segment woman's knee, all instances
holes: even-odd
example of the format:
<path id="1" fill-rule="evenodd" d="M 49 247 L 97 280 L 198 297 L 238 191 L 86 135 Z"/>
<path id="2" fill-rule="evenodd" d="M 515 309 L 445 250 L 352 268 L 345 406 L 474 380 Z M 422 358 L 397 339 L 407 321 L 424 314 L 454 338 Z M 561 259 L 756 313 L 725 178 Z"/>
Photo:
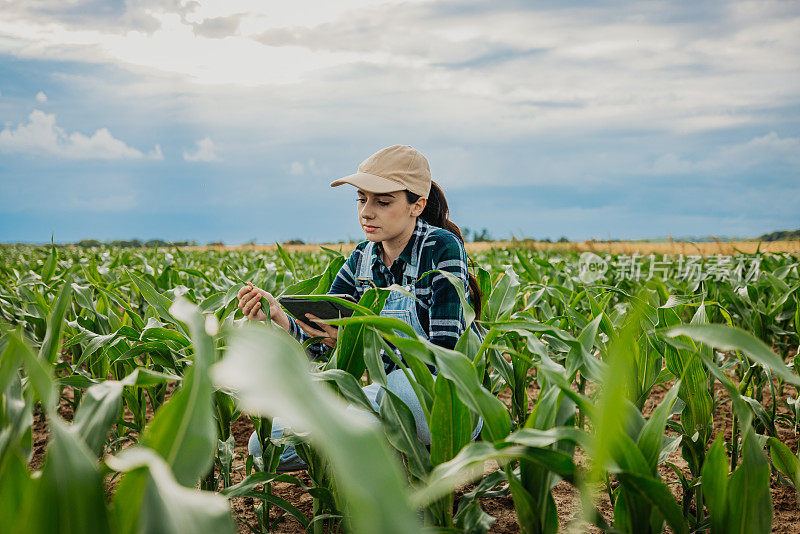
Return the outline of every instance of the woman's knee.
<path id="1" fill-rule="evenodd" d="M 254 456 L 262 456 L 262 450 L 257 433 L 255 430 L 250 436 L 248 443 L 248 453 Z M 279 418 L 273 418 L 271 433 L 271 439 L 277 439 L 283 437 L 286 427 Z"/>

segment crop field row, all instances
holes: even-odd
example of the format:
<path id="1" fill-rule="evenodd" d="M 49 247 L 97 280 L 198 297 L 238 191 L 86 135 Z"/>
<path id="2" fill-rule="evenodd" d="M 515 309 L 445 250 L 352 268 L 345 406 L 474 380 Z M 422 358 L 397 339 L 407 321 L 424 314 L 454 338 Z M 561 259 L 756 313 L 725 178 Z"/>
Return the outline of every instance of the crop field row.
<path id="1" fill-rule="evenodd" d="M 399 319 L 379 316 L 390 289 L 369 288 L 348 318 L 330 321 L 340 327 L 336 347 L 313 361 L 301 345 L 275 325 L 247 321 L 238 308 L 237 292 L 247 281 L 276 295 L 325 294 L 345 259 L 340 250 L 86 249 L 0 246 L 0 531 L 21 533 L 248 532 L 504 532 L 739 533 L 798 532 L 800 389 L 800 258 L 796 253 L 716 251 L 710 256 L 672 250 L 668 256 L 505 247 L 471 251 L 472 267 L 484 297 L 479 318 L 460 294 L 468 327 L 452 351 L 428 342 Z M 387 390 L 377 412 L 360 389 L 370 383 L 387 384 L 381 350 L 407 374 L 431 431 L 430 447 L 420 442 L 410 408 Z M 291 445 L 308 467 L 300 472 L 277 472 L 280 454 Z M 248 456 L 246 439 L 254 429 L 264 455 Z M 292 432 L 271 438 L 274 418 L 291 422 Z M 478 440 L 470 440 L 477 419 L 484 421 Z"/>
<path id="2" fill-rule="evenodd" d="M 765 242 L 753 241 L 728 241 L 706 242 L 676 241 L 651 242 L 643 241 L 596 241 L 570 242 L 547 242 L 524 239 L 522 240 L 465 242 L 465 248 L 469 254 L 483 253 L 495 249 L 519 248 L 525 250 L 564 254 L 587 252 L 619 254 L 697 255 L 705 256 L 768 253 L 800 253 L 800 240 L 789 240 Z M 191 246 L 185 247 L 185 251 L 204 251 L 208 250 L 227 251 L 277 252 L 276 245 L 245 244 L 232 246 L 220 245 Z M 310 253 L 319 251 L 320 245 L 310 244 L 283 244 L 285 251 Z M 337 243 L 323 246 L 348 253 L 355 248 L 356 243 Z"/>

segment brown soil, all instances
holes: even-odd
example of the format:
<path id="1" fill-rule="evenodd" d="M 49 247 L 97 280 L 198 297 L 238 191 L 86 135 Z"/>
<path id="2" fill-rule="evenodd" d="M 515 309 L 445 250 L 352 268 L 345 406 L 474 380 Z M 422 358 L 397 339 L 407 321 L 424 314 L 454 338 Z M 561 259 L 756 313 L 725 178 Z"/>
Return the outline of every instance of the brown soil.
<path id="1" fill-rule="evenodd" d="M 782 484 L 777 476 L 773 476 L 771 482 L 774 516 L 772 532 L 784 534 L 800 534 L 800 510 L 797 493 L 792 487 Z M 601 532 L 596 528 L 575 518 L 580 515 L 580 501 L 577 489 L 563 481 L 553 488 L 553 495 L 557 505 L 561 530 L 579 532 Z M 520 532 L 512 498 L 510 496 L 480 499 L 482 508 L 496 519 L 490 532 L 501 533 Z M 248 417 L 242 415 L 231 427 L 236 442 L 232 483 L 238 483 L 244 478 L 245 461 L 247 457 L 247 443 L 253 427 Z M 308 493 L 293 484 L 278 482 L 272 485 L 273 494 L 290 502 L 308 516 L 311 516 L 312 498 Z M 47 420 L 38 409 L 34 415 L 33 434 L 33 456 L 30 464 L 32 469 L 41 468 L 48 437 Z M 245 497 L 230 500 L 239 533 L 251 532 L 247 525 L 257 528 L 253 499 Z M 714 415 L 714 435 L 722 431 L 725 440 L 730 441 L 732 429 L 731 406 L 727 399 L 718 405 Z M 304 532 L 302 527 L 295 519 L 273 506 L 270 512 L 270 520 L 276 522 L 276 533 Z M 65 387 L 60 400 L 59 413 L 65 420 L 71 421 L 73 414 L 71 403 L 73 396 L 72 387 Z M 647 417 L 667 393 L 667 387 L 660 386 L 653 389 L 645 405 L 643 412 Z M 675 473 L 664 464 L 659 469 L 663 480 L 669 484 L 674 495 L 680 500 L 681 489 Z M 797 450 L 798 438 L 791 429 L 777 424 L 778 438 L 793 450 Z M 607 494 L 604 489 L 599 496 L 598 508 L 607 521 L 611 521 L 613 514 Z M 784 401 L 787 397 L 797 395 L 792 386 L 784 386 L 779 399 L 779 412 L 785 412 Z M 689 470 L 678 450 L 668 459 L 688 475 Z M 538 393 L 538 385 L 534 383 L 528 390 L 530 410 Z M 311 486 L 311 480 L 303 470 L 291 474 Z M 472 484 L 456 491 L 456 502 L 459 497 L 476 486 Z M 575 454 L 578 465 L 585 465 L 586 459 L 580 450 Z M 510 390 L 504 390 L 498 398 L 510 404 Z M 715 393 L 722 399 L 727 398 L 718 382 Z M 768 389 L 764 390 L 765 407 L 771 403 Z M 153 413 L 148 401 L 147 420 L 151 419 Z M 486 474 L 498 468 L 487 464 Z M 131 414 L 126 412 L 125 418 L 130 420 Z M 113 482 L 108 492 L 113 492 Z"/>
<path id="2" fill-rule="evenodd" d="M 784 534 L 800 534 L 800 510 L 797 493 L 792 487 L 780 484 L 777 476 L 772 476 L 771 486 L 774 514 L 772 532 Z M 566 531 L 600 533 L 601 530 L 581 520 L 580 496 L 578 490 L 568 482 L 562 481 L 554 487 L 552 492 L 558 509 L 560 530 Z M 498 533 L 515 533 L 520 531 L 513 501 L 510 496 L 480 499 L 482 508 L 496 519 L 489 532 Z M 296 505 L 305 513 L 310 513 L 311 498 L 293 485 L 276 483 L 273 492 Z M 719 404 L 714 414 L 714 435 L 722 431 L 726 440 L 730 441 L 733 423 L 730 402 L 726 400 Z M 240 516 L 238 523 L 240 533 L 250 532 L 243 520 L 255 527 L 256 523 L 251 502 L 246 499 L 233 499 L 232 509 Z M 248 419 L 242 418 L 234 424 L 238 454 L 237 461 L 241 464 L 247 453 L 246 443 L 253 429 Z M 668 483 L 677 500 L 681 499 L 681 489 L 677 475 L 665 465 L 661 465 L 659 471 L 663 480 Z M 659 386 L 652 391 L 642 411 L 648 417 L 666 395 L 668 387 Z M 797 450 L 798 438 L 791 429 L 778 425 L 778 438 L 793 450 Z M 598 509 L 608 523 L 613 519 L 613 511 L 607 494 L 604 489 L 599 496 Z M 301 526 L 292 518 L 283 518 L 279 524 L 277 532 L 302 532 Z M 668 461 L 678 466 L 685 475 L 689 475 L 688 467 L 679 450 L 669 456 Z M 528 388 L 529 410 L 533 408 L 533 400 L 537 397 L 539 390 L 538 384 L 534 383 Z M 784 386 L 779 402 L 795 394 L 792 386 Z M 576 454 L 576 463 L 584 466 L 588 461 L 579 449 Z M 510 390 L 506 389 L 498 397 L 510 406 Z M 472 484 L 456 491 L 456 498 L 473 489 L 476 485 Z M 716 394 L 725 400 L 726 396 L 721 385 L 716 383 Z M 487 465 L 486 474 L 498 468 Z M 765 387 L 764 398 L 769 399 L 769 391 Z M 779 405 L 779 413 L 786 409 Z M 298 472 L 295 476 L 306 473 Z M 276 510 L 274 517 L 279 515 Z"/>

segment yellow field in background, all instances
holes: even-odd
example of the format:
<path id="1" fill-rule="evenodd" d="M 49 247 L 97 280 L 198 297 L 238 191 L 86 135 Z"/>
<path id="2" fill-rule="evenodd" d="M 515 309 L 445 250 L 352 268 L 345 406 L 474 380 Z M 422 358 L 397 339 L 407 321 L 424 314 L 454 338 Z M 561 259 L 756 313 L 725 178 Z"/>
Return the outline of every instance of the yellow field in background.
<path id="1" fill-rule="evenodd" d="M 534 250 L 544 250 L 566 252 L 582 252 L 589 251 L 598 253 L 625 254 L 637 254 L 708 255 L 733 255 L 738 252 L 755 253 L 759 245 L 757 241 L 723 242 L 642 242 L 626 241 L 612 242 L 592 241 L 561 243 L 551 243 L 521 240 L 523 241 L 466 242 L 467 253 L 479 252 L 494 248 L 516 247 Z M 347 254 L 355 248 L 355 242 L 345 244 L 324 244 L 282 245 L 287 251 L 318 252 L 320 245 Z M 786 241 L 762 242 L 760 248 L 761 252 L 800 252 L 800 240 Z M 221 250 L 245 250 L 272 251 L 276 250 L 275 245 L 248 245 L 235 246 L 210 246 L 186 247 L 187 249 L 206 250 L 210 249 Z"/>

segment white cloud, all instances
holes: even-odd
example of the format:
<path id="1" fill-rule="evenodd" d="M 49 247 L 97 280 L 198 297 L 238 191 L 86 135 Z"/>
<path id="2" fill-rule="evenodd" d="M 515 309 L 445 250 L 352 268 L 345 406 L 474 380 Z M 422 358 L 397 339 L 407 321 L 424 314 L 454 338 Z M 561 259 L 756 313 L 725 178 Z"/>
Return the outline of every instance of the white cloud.
<path id="1" fill-rule="evenodd" d="M 313 153 L 319 167 L 331 166 L 336 174 L 350 172 L 339 152 L 313 152 L 306 147 L 334 144 L 356 154 L 348 164 L 353 166 L 370 152 L 397 142 L 418 144 L 429 157 L 435 176 L 451 187 L 487 184 L 580 183 L 609 180 L 632 173 L 682 174 L 723 167 L 725 155 L 747 161 L 743 155 L 709 148 L 705 154 L 680 152 L 681 142 L 646 145 L 643 136 L 672 141 L 685 133 L 722 130 L 735 126 L 749 132 L 781 131 L 800 97 L 800 71 L 796 67 L 800 49 L 800 6 L 796 3 L 738 1 L 680 6 L 659 2 L 595 4 L 548 3 L 549 9 L 518 1 L 502 6 L 493 3 L 411 2 L 377 4 L 371 0 L 302 0 L 284 5 L 258 0 L 210 0 L 200 3 L 143 1 L 126 3 L 118 22 L 79 0 L 67 4 L 85 7 L 87 21 L 58 10 L 57 0 L 31 3 L 48 9 L 18 7 L 14 17 L 4 17 L 0 6 L 0 52 L 27 58 L 48 57 L 111 65 L 136 76 L 101 77 L 91 73 L 61 79 L 98 97 L 107 94 L 141 108 L 143 116 L 198 126 L 226 140 L 225 161 L 246 161 L 268 156 L 283 161 L 280 171 L 293 176 L 314 175 L 322 181 L 323 170 L 311 166 L 305 155 Z M 206 145 L 187 146 L 182 155 L 186 161 L 220 160 L 210 138 Z M 756 146 L 738 149 L 795 162 L 787 151 Z M 531 153 L 516 149 L 520 165 L 505 165 L 508 146 L 531 143 Z M 589 145 L 614 139 L 620 131 L 625 139 L 603 149 L 611 154 L 606 162 Z M 665 152 L 654 162 L 653 147 Z"/>
<path id="2" fill-rule="evenodd" d="M 47 9 L 14 7 L 16 16 L 0 22 L 0 50 L 28 57 L 51 57 L 114 64 L 141 73 L 176 76 L 180 89 L 211 96 L 212 86 L 262 88 L 261 99 L 274 88 L 287 85 L 302 96 L 331 105 L 316 114 L 332 121 L 333 107 L 382 105 L 389 112 L 402 108 L 404 118 L 428 125 L 459 122 L 458 135 L 481 138 L 561 131 L 645 128 L 681 132 L 703 131 L 754 123 L 770 109 L 795 105 L 800 78 L 795 62 L 800 48 L 800 10 L 786 2 L 736 2 L 678 10 L 668 3 L 642 3 L 636 6 L 531 8 L 518 3 L 514 9 L 475 4 L 467 8 L 432 2 L 375 3 L 369 0 L 304 0 L 283 5 L 255 0 L 212 0 L 201 3 L 129 3 L 118 17 L 119 23 L 87 26 L 47 2 Z M 147 18 L 148 31 L 124 31 L 134 16 Z M 175 78 L 159 88 L 166 92 L 177 90 Z M 216 101 L 222 112 L 230 112 L 232 107 Z M 95 19 L 103 18 L 87 7 Z"/>
<path id="3" fill-rule="evenodd" d="M 318 166 L 314 159 L 308 159 L 306 162 L 294 161 L 290 164 L 289 172 L 293 175 L 314 174 L 327 173 L 328 171 L 327 167 L 322 168 Z"/>
<path id="4" fill-rule="evenodd" d="M 781 137 L 774 131 L 765 135 L 753 138 L 746 142 L 720 147 L 705 157 L 695 160 L 673 153 L 669 153 L 659 156 L 648 170 L 651 174 L 664 175 L 670 175 L 718 172 L 733 172 L 740 171 L 769 163 L 779 162 L 794 166 L 800 165 L 800 137 Z"/>
<path id="5" fill-rule="evenodd" d="M 183 153 L 184 160 L 191 162 L 207 162 L 220 161 L 220 159 L 216 153 L 216 148 L 212 140 L 208 136 L 196 142 L 196 149 L 193 153 L 185 151 Z"/>
<path id="6" fill-rule="evenodd" d="M 148 151 L 148 156 L 150 159 L 159 160 L 163 160 L 164 158 L 162 150 L 160 145 L 156 144 L 153 149 L 149 152 Z"/>
<path id="7" fill-rule="evenodd" d="M 39 92 L 38 92 L 35 98 L 36 98 L 37 102 L 42 103 L 46 103 L 48 99 L 45 93 L 41 91 Z"/>
<path id="8" fill-rule="evenodd" d="M 62 128 L 56 125 L 56 118 L 54 114 L 47 114 L 40 110 L 35 110 L 29 115 L 27 123 L 20 123 L 14 128 L 8 126 L 0 132 L 0 151 L 11 153 L 18 153 L 55 156 L 72 159 L 141 159 L 146 156 L 140 151 L 115 138 L 107 128 L 100 128 L 89 136 L 76 132 L 68 133 Z M 159 146 L 148 156 L 157 159 L 161 152 Z"/>

